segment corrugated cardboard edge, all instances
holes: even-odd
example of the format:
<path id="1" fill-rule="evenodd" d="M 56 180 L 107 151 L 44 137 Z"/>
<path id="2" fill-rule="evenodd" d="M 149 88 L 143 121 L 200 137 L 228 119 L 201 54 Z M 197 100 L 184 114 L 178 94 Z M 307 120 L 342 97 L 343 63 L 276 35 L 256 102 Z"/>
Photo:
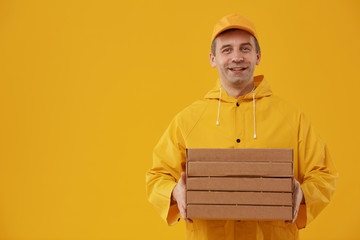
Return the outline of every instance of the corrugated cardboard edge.
<path id="1" fill-rule="evenodd" d="M 248 191 L 250 192 L 236 191 L 187 191 L 187 201 L 188 205 L 195 204 L 205 204 L 216 205 L 227 204 L 248 205 L 271 206 L 293 206 L 293 197 L 291 192 L 286 193 L 282 192 L 256 192 Z"/>
<path id="2" fill-rule="evenodd" d="M 292 192 L 293 187 L 292 184 L 292 178 L 290 177 L 283 178 L 263 177 L 187 177 L 187 190 L 195 190 L 218 191 L 248 191 L 279 192 Z M 233 185 L 231 187 L 228 185 Z"/>
<path id="3" fill-rule="evenodd" d="M 293 165 L 289 162 L 239 162 L 188 162 L 187 164 L 188 168 L 192 167 L 188 172 L 188 176 L 194 177 L 219 176 L 229 177 L 234 176 L 247 176 L 280 177 L 293 177 Z"/>
<path id="4" fill-rule="evenodd" d="M 187 161 L 206 161 L 210 162 L 215 161 L 215 162 L 221 159 L 225 161 L 248 161 L 255 162 L 259 161 L 280 162 L 289 162 L 290 156 L 292 161 L 293 155 L 293 148 L 187 148 Z M 286 156 L 282 155 L 286 154 Z"/>
<path id="5" fill-rule="evenodd" d="M 221 219 L 244 220 L 291 220 L 292 218 L 291 207 L 281 206 L 263 206 L 241 205 L 190 205 L 187 207 L 190 213 L 189 218 L 193 218 L 195 219 L 199 218 L 204 219 Z"/>

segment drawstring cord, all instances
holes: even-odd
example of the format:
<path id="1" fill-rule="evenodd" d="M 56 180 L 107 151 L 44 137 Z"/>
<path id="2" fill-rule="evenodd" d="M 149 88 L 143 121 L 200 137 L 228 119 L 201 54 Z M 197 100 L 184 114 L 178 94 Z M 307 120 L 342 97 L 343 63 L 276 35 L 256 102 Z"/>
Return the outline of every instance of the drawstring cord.
<path id="1" fill-rule="evenodd" d="M 256 134 L 256 124 L 255 109 L 255 94 L 256 93 L 252 92 L 253 98 L 253 113 L 254 127 L 254 139 L 258 138 L 257 137 Z"/>
<path id="2" fill-rule="evenodd" d="M 256 116 L 255 99 L 255 94 L 254 89 L 255 91 L 255 85 L 252 91 L 253 99 L 253 113 L 254 129 L 254 136 L 253 136 L 255 140 L 257 138 L 256 131 Z M 220 91 L 219 100 L 218 109 L 217 120 L 216 125 L 219 126 L 219 116 L 220 112 L 221 96 L 222 89 L 220 86 Z"/>
<path id="3" fill-rule="evenodd" d="M 219 126 L 219 116 L 220 110 L 221 96 L 221 92 L 222 88 L 220 86 L 220 94 L 219 99 L 218 112 L 216 125 Z"/>

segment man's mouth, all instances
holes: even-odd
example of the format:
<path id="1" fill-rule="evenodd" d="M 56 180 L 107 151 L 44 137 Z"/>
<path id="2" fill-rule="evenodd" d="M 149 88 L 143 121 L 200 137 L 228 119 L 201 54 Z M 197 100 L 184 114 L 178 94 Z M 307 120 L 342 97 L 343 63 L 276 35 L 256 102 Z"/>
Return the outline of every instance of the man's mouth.
<path id="1" fill-rule="evenodd" d="M 230 67 L 232 68 L 227 68 L 230 70 L 235 72 L 239 72 L 243 71 L 247 69 L 246 67 Z"/>

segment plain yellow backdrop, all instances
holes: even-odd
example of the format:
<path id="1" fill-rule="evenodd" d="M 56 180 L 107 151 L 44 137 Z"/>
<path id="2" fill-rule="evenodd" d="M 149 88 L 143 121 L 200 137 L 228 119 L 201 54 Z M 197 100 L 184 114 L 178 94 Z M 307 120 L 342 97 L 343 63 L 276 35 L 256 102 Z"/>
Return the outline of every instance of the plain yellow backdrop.
<path id="1" fill-rule="evenodd" d="M 152 163 L 152 150 L 174 115 L 195 100 L 202 97 L 215 83 L 218 72 L 209 65 L 210 40 L 213 24 L 224 15 L 237 12 L 253 20 L 257 27 L 263 57 L 256 73 L 265 75 L 275 93 L 302 109 L 306 113 L 321 136 L 327 142 L 340 174 L 338 185 L 332 203 L 301 234 L 302 239 L 360 239 L 359 217 L 360 211 L 360 194 L 358 190 L 360 162 L 358 155 L 360 130 L 359 105 L 360 5 L 357 0 L 319 1 L 314 0 L 292 1 L 195 1 L 191 0 L 177 1 L 156 0 L 150 1 L 45 1 L 4 1 L 0 2 L 0 239 L 75 239 L 184 239 L 184 222 L 168 228 L 145 198 L 145 173 Z"/>

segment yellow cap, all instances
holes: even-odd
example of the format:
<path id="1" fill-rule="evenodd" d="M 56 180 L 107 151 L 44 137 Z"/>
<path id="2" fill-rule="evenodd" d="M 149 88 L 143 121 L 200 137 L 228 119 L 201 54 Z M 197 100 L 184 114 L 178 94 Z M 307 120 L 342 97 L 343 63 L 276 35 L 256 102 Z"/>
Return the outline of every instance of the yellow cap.
<path id="1" fill-rule="evenodd" d="M 258 41 L 258 37 L 255 28 L 255 26 L 251 21 L 244 17 L 237 14 L 231 14 L 224 17 L 215 24 L 211 40 L 211 42 L 222 32 L 229 29 L 239 29 L 244 30 L 252 34 Z"/>

